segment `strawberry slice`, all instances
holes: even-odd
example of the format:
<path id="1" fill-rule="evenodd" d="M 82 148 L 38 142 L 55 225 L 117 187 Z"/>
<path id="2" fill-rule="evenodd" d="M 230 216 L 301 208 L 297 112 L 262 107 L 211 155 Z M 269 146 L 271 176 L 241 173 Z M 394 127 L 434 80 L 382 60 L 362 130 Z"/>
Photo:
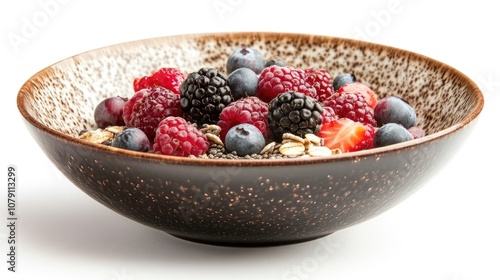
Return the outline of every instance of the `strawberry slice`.
<path id="1" fill-rule="evenodd" d="M 375 93 L 366 85 L 360 82 L 351 82 L 353 83 L 348 83 L 344 85 L 337 90 L 338 94 L 347 93 L 359 93 L 363 95 L 365 97 L 366 101 L 371 108 L 374 109 L 378 101 L 378 99 Z"/>
<path id="2" fill-rule="evenodd" d="M 373 138 L 376 130 L 372 127 L 352 120 L 347 118 L 339 118 L 341 119 L 334 120 L 328 123 L 324 123 L 322 126 L 318 136 L 324 139 L 324 145 L 331 149 L 340 149 L 343 153 L 364 150 L 373 146 Z"/>

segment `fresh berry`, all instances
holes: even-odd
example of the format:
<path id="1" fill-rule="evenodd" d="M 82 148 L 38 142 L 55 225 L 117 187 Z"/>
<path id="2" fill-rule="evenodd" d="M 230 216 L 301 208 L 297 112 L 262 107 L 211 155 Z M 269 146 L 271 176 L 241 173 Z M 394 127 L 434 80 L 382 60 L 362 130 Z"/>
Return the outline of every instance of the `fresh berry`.
<path id="1" fill-rule="evenodd" d="M 268 67 L 274 65 L 280 66 L 282 67 L 286 65 L 284 61 L 280 59 L 271 59 L 269 60 L 265 63 L 265 67 Z"/>
<path id="2" fill-rule="evenodd" d="M 149 151 L 150 145 L 150 141 L 147 135 L 141 130 L 137 128 L 126 128 L 121 132 L 116 135 L 112 142 L 112 146 L 114 147 L 131 150 L 136 151 L 145 152 Z"/>
<path id="3" fill-rule="evenodd" d="M 265 138 L 259 129 L 253 125 L 248 123 L 244 123 L 233 126 L 228 132 L 224 142 L 226 149 L 230 152 L 236 152 L 238 156 L 244 156 L 248 155 L 257 154 L 264 148 L 265 144 Z"/>
<path id="4" fill-rule="evenodd" d="M 223 142 L 226 136 L 226 135 L 230 128 L 238 124 L 247 123 L 251 124 L 258 128 L 266 138 L 268 135 L 268 104 L 264 102 L 256 97 L 247 97 L 238 100 L 230 104 L 223 109 L 220 115 L 220 118 L 217 125 L 221 128 L 220 137 Z"/>
<path id="5" fill-rule="evenodd" d="M 341 118 L 331 122 L 323 124 L 319 133 L 318 136 L 324 139 L 324 145 L 331 149 L 339 149 L 344 153 L 358 151 L 371 148 L 373 146 L 374 128 L 368 125 L 364 125 L 360 123 L 347 118 Z"/>
<path id="6" fill-rule="evenodd" d="M 317 134 L 321 128 L 322 120 L 322 114 L 323 108 L 316 100 L 299 92 L 289 91 L 280 94 L 269 103 L 268 123 L 271 130 L 277 139 L 279 140 L 284 133 L 291 133 L 302 137 L 308 133 Z"/>
<path id="7" fill-rule="evenodd" d="M 130 117 L 132 113 L 135 103 L 140 100 L 146 95 L 150 93 L 152 91 L 151 90 L 147 88 L 138 91 L 134 93 L 134 94 L 131 98 L 126 101 L 123 107 L 123 117 L 125 125 L 130 122 Z"/>
<path id="8" fill-rule="evenodd" d="M 161 120 L 169 116 L 182 116 L 183 114 L 180 104 L 180 95 L 176 94 L 169 90 L 162 87 L 157 87 L 153 88 L 147 88 L 139 91 L 138 94 L 143 97 L 136 100 L 133 96 L 130 102 L 134 102 L 129 115 L 126 125 L 129 127 L 135 127 L 140 129 L 151 138 L 155 137 L 155 131 Z"/>
<path id="9" fill-rule="evenodd" d="M 348 83 L 352 83 L 357 81 L 355 75 L 351 73 L 344 73 L 337 75 L 333 80 L 333 85 L 334 91 L 338 91 L 339 88 Z"/>
<path id="10" fill-rule="evenodd" d="M 320 69 L 309 68 L 304 70 L 305 72 L 305 82 L 310 86 L 314 88 L 316 92 L 316 98 L 319 102 L 323 102 L 325 100 L 330 98 L 334 94 L 334 90 L 332 84 L 332 78 L 326 70 Z"/>
<path id="11" fill-rule="evenodd" d="M 179 88 L 181 84 L 186 78 L 186 74 L 176 68 L 161 68 L 152 72 L 151 75 L 140 78 L 136 78 L 133 83 L 133 87 L 135 92 L 136 92 L 144 88 L 153 88 L 159 86 L 166 88 L 177 94 L 180 94 L 180 90 Z"/>
<path id="12" fill-rule="evenodd" d="M 414 126 L 415 127 L 412 127 L 408 128 L 408 130 L 414 139 L 416 139 L 424 137 L 426 134 L 425 135 L 425 130 L 423 128 Z"/>
<path id="13" fill-rule="evenodd" d="M 342 86 L 336 91 L 338 94 L 349 93 L 359 93 L 363 95 L 365 97 L 366 101 L 372 109 L 374 109 L 378 101 L 378 99 L 375 93 L 366 85 L 362 83 L 358 82 L 354 82 L 352 83 L 348 83 Z"/>
<path id="14" fill-rule="evenodd" d="M 399 124 L 395 123 L 388 123 L 377 129 L 373 142 L 373 147 L 381 147 L 399 143 L 407 141 L 414 139 L 413 138 L 412 134 L 403 126 Z"/>
<path id="15" fill-rule="evenodd" d="M 348 93 L 338 94 L 338 93 L 331 98 L 323 102 L 323 107 L 329 107 L 333 108 L 336 114 L 340 118 L 348 118 L 355 121 L 374 126 L 376 126 L 376 122 L 374 118 L 374 112 L 372 108 L 367 104 L 366 100 L 362 94 L 358 93 Z"/>
<path id="16" fill-rule="evenodd" d="M 181 106 L 187 121 L 200 125 L 207 124 L 216 124 L 219 119 L 219 115 L 224 108 L 233 101 L 230 88 L 227 83 L 227 78 L 224 73 L 214 68 L 201 68 L 199 71 L 190 73 L 186 79 L 181 85 Z"/>
<path id="17" fill-rule="evenodd" d="M 257 74 L 252 70 L 246 67 L 242 67 L 235 70 L 227 77 L 228 87 L 229 85 L 234 101 L 248 96 L 255 96 L 258 86 L 258 81 L 259 79 Z"/>
<path id="18" fill-rule="evenodd" d="M 257 50 L 253 48 L 247 47 L 237 47 L 229 57 L 226 64 L 226 72 L 228 75 L 238 68 L 245 67 L 253 70 L 256 74 L 260 74 L 265 67 L 265 59 L 261 53 Z"/>
<path id="19" fill-rule="evenodd" d="M 373 143 L 375 134 L 378 129 L 376 126 L 368 125 L 364 124 L 365 129 L 365 138 L 367 139 L 365 143 L 365 149 L 369 149 L 373 148 Z"/>
<path id="20" fill-rule="evenodd" d="M 180 117 L 167 117 L 159 123 L 154 140 L 153 148 L 156 153 L 167 155 L 187 157 L 190 156 L 199 156 L 203 154 L 208 150 L 209 144 L 207 137 L 193 125 Z"/>
<path id="21" fill-rule="evenodd" d="M 127 99 L 120 97 L 110 97 L 103 100 L 95 107 L 94 114 L 94 118 L 96 125 L 100 128 L 105 128 L 108 126 L 121 126 L 125 125 L 123 117 L 123 111 L 124 105 Z"/>
<path id="22" fill-rule="evenodd" d="M 393 96 L 389 96 L 384 98 L 380 100 L 374 110 L 374 115 L 378 128 L 388 123 L 397 123 L 402 125 L 407 129 L 415 125 L 417 118 L 416 113 L 413 107 L 403 100 L 398 97 Z"/>
<path id="23" fill-rule="evenodd" d="M 305 70 L 285 66 L 283 67 L 274 65 L 263 69 L 259 77 L 259 83 L 256 96 L 265 102 L 269 102 L 277 96 L 278 94 L 290 91 L 300 92 L 316 99 L 316 90 L 305 82 Z"/>
<path id="24" fill-rule="evenodd" d="M 334 120 L 339 119 L 339 118 L 332 107 L 329 107 L 323 106 L 323 110 L 322 115 L 323 119 L 322 123 L 328 123 Z"/>

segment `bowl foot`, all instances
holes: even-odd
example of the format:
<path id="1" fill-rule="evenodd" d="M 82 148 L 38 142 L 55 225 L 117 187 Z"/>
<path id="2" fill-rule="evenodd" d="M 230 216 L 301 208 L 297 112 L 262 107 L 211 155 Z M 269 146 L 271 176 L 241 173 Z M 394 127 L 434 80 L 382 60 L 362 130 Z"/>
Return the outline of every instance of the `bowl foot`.
<path id="1" fill-rule="evenodd" d="M 322 238 L 331 234 L 331 233 L 323 235 L 311 237 L 295 239 L 285 240 L 228 240 L 206 239 L 199 239 L 201 238 L 182 236 L 168 233 L 170 235 L 180 239 L 192 242 L 204 244 L 217 246 L 234 247 L 265 247 L 280 246 L 289 245 L 306 242 Z"/>

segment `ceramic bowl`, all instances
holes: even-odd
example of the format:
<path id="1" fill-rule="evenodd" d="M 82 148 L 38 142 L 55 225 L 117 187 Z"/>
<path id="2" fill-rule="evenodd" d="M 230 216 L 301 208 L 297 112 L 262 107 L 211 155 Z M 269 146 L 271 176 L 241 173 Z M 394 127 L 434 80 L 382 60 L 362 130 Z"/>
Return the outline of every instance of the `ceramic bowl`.
<path id="1" fill-rule="evenodd" d="M 409 51 L 361 41 L 315 35 L 249 32 L 244 33 L 195 34 L 148 39 L 110 46 L 73 56 L 43 69 L 28 80 L 19 91 L 17 104 L 30 133 L 47 156 L 68 179 L 89 196 L 124 216 L 177 237 L 204 243 L 238 246 L 263 246 L 294 243 L 315 239 L 367 220 L 399 203 L 423 186 L 458 150 L 461 143 L 470 133 L 483 106 L 483 95 L 473 81 L 457 70 L 436 60 Z M 174 157 L 123 150 L 78 139 L 79 130 L 95 128 L 92 112 L 99 101 L 108 96 L 132 96 L 132 80 L 161 67 L 177 67 L 188 73 L 207 66 L 224 70 L 227 57 L 237 46 L 251 46 L 260 50 L 266 58 L 282 58 L 287 64 L 300 68 L 325 68 L 333 76 L 345 72 L 355 73 L 359 80 L 371 87 L 381 98 L 388 95 L 400 96 L 416 108 L 419 126 L 425 129 L 427 136 L 395 145 L 327 157 L 299 159 L 251 160 L 218 160 Z"/>

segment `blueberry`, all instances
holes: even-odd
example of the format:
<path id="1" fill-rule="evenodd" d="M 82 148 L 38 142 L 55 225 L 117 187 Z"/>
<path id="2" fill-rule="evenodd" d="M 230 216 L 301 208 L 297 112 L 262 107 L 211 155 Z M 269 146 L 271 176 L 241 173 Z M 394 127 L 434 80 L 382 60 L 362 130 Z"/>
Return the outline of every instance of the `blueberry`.
<path id="1" fill-rule="evenodd" d="M 150 142 L 146 134 L 141 130 L 137 128 L 127 128 L 121 132 L 117 134 L 112 142 L 113 147 L 121 148 L 129 150 L 145 152 L 149 151 L 150 146 Z"/>
<path id="2" fill-rule="evenodd" d="M 337 91 L 339 88 L 348 83 L 356 82 L 357 81 L 355 75 L 351 73 L 343 73 L 336 76 L 333 81 L 333 85 L 334 91 Z"/>
<path id="3" fill-rule="evenodd" d="M 234 70 L 228 77 L 228 84 L 231 90 L 232 95 L 234 100 L 237 100 L 246 97 L 251 96 L 255 96 L 257 90 L 259 77 L 252 69 L 244 67 Z"/>
<path id="4" fill-rule="evenodd" d="M 239 68 L 244 67 L 248 68 L 252 70 L 258 75 L 265 67 L 265 60 L 262 54 L 258 50 L 248 47 L 238 47 L 229 57 L 227 61 L 226 67 L 226 71 L 228 75 L 232 73 L 235 70 Z"/>
<path id="5" fill-rule="evenodd" d="M 233 126 L 228 132 L 225 139 L 225 145 L 226 149 L 230 152 L 236 151 L 239 156 L 244 156 L 248 155 L 257 154 L 261 152 L 265 145 L 265 139 L 262 133 L 258 128 L 251 124 L 244 123 Z"/>
<path id="6" fill-rule="evenodd" d="M 123 118 L 123 107 L 127 99 L 120 97 L 110 97 L 103 100 L 95 107 L 94 114 L 94 118 L 95 122 L 99 128 L 105 128 L 109 126 L 121 126 L 125 125 Z"/>
<path id="7" fill-rule="evenodd" d="M 265 67 L 269 67 L 274 65 L 278 66 L 283 67 L 285 66 L 285 62 L 283 60 L 277 59 L 271 59 L 266 62 Z"/>
<path id="8" fill-rule="evenodd" d="M 388 123 L 379 128 L 376 132 L 374 137 L 373 144 L 374 147 L 381 147 L 385 146 L 399 143 L 407 141 L 414 139 L 413 138 L 412 134 L 403 126 L 399 124 L 393 123 Z"/>
<path id="9" fill-rule="evenodd" d="M 385 124 L 390 123 L 397 123 L 402 125 L 407 129 L 415 125 L 417 118 L 415 110 L 408 103 L 398 97 L 392 96 L 381 98 L 374 109 L 374 117 L 377 123 L 377 126 L 381 127 Z"/>

